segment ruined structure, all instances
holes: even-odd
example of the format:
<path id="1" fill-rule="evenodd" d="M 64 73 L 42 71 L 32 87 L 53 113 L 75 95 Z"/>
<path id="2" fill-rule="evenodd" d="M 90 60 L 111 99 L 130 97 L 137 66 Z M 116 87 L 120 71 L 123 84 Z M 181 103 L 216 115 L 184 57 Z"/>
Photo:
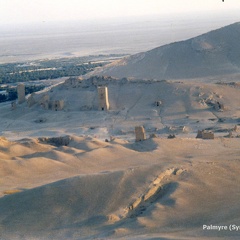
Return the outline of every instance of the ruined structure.
<path id="1" fill-rule="evenodd" d="M 214 133 L 210 131 L 202 130 L 198 130 L 198 132 L 196 138 L 209 139 L 214 139 Z"/>
<path id="2" fill-rule="evenodd" d="M 53 137 L 49 138 L 45 137 L 38 138 L 39 142 L 44 143 L 50 144 L 56 146 L 68 146 L 72 139 L 72 137 L 67 135 L 68 136 Z"/>
<path id="3" fill-rule="evenodd" d="M 15 110 L 16 108 L 16 102 L 14 101 L 12 102 L 11 103 L 11 110 Z"/>
<path id="4" fill-rule="evenodd" d="M 203 131 L 202 135 L 202 139 L 214 139 L 214 133 L 210 131 Z"/>
<path id="5" fill-rule="evenodd" d="M 162 105 L 162 101 L 155 101 L 155 106 L 159 107 L 160 106 Z"/>
<path id="6" fill-rule="evenodd" d="M 106 87 L 98 87 L 98 92 L 99 106 L 99 110 L 105 111 L 103 110 L 109 110 L 108 92 L 108 88 Z"/>
<path id="7" fill-rule="evenodd" d="M 62 100 L 53 100 L 55 101 L 50 101 L 49 103 L 49 107 L 51 110 L 58 111 L 62 110 L 64 107 L 64 101 Z"/>
<path id="8" fill-rule="evenodd" d="M 50 98 L 48 94 L 44 94 L 40 100 L 39 103 L 42 108 L 43 109 L 48 110 L 48 109 L 56 111 L 59 111 L 63 109 L 64 107 L 64 100 L 50 100 Z"/>
<path id="9" fill-rule="evenodd" d="M 135 139 L 136 142 L 145 140 L 146 138 L 145 130 L 143 126 L 139 126 L 135 127 L 135 131 L 136 141 Z"/>
<path id="10" fill-rule="evenodd" d="M 235 125 L 233 129 L 233 131 L 238 132 L 240 131 L 240 126 L 239 125 Z"/>
<path id="11" fill-rule="evenodd" d="M 154 133 L 152 133 L 152 135 L 151 133 L 149 137 L 152 138 L 158 138 L 158 136 Z"/>
<path id="12" fill-rule="evenodd" d="M 39 102 L 40 106 L 44 109 L 49 109 L 49 96 L 50 95 L 47 94 L 43 95 Z"/>
<path id="13" fill-rule="evenodd" d="M 29 108 L 30 107 L 33 106 L 36 102 L 34 96 L 35 96 L 35 92 L 34 94 L 33 92 L 27 100 L 27 104 Z"/>
<path id="14" fill-rule="evenodd" d="M 72 77 L 68 78 L 66 81 L 65 79 L 64 85 L 70 87 L 74 88 L 78 87 L 80 82 L 78 78 L 74 77 Z"/>
<path id="15" fill-rule="evenodd" d="M 21 83 L 22 84 L 18 84 L 17 89 L 18 100 L 18 104 L 23 104 L 21 103 L 25 102 L 25 85 Z"/>
<path id="16" fill-rule="evenodd" d="M 219 102 L 216 102 L 214 105 L 214 109 L 218 111 L 221 111 L 225 110 L 224 104 Z"/>

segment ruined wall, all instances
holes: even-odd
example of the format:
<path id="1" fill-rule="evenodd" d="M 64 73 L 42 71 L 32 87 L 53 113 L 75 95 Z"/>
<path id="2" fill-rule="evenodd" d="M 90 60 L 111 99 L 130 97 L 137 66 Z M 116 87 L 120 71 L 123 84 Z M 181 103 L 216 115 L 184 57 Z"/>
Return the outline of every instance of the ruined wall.
<path id="1" fill-rule="evenodd" d="M 64 107 L 64 101 L 62 100 L 53 100 L 55 101 L 50 101 L 49 103 L 49 107 L 51 110 L 58 111 L 62 110 Z"/>
<path id="2" fill-rule="evenodd" d="M 68 78 L 66 81 L 65 79 L 64 86 L 66 87 L 70 87 L 75 88 L 79 87 L 80 83 L 81 83 L 79 78 L 73 77 Z"/>
<path id="3" fill-rule="evenodd" d="M 39 102 L 40 106 L 44 109 L 49 109 L 49 99 L 50 99 L 48 94 L 44 94 L 46 95 L 43 95 Z"/>
<path id="4" fill-rule="evenodd" d="M 203 131 L 202 135 L 202 139 L 214 139 L 214 133 L 212 132 Z"/>
<path id="5" fill-rule="evenodd" d="M 196 138 L 209 139 L 214 139 L 214 133 L 210 131 L 202 130 L 198 130 L 198 132 Z"/>
<path id="6" fill-rule="evenodd" d="M 36 102 L 35 97 L 34 99 L 35 93 L 32 93 L 28 99 L 27 98 L 27 103 L 28 107 L 29 107 L 33 106 Z"/>

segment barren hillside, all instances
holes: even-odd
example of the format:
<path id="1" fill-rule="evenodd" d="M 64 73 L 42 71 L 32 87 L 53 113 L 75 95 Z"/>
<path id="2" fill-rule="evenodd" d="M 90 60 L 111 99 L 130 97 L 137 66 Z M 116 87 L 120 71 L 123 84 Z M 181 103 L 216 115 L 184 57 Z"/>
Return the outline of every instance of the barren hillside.
<path id="1" fill-rule="evenodd" d="M 196 78 L 215 76 L 240 73 L 240 23 L 236 23 L 231 25 L 215 30 L 191 39 L 185 41 L 177 42 L 162 46 L 149 51 L 133 55 L 111 64 L 93 73 L 118 77 L 130 77 L 150 79 L 173 79 Z"/>
<path id="2" fill-rule="evenodd" d="M 81 138 L 72 135 L 69 144 L 63 146 L 41 142 L 36 139 L 28 139 L 12 142 L 0 138 L 1 153 L 0 168 L 1 183 L 0 194 L 0 238 L 13 240 L 34 239 L 40 240 L 91 239 L 208 239 L 220 239 L 238 239 L 240 234 L 236 231 L 209 231 L 203 230 L 203 225 L 221 225 L 228 226 L 239 223 L 239 200 L 240 194 L 238 184 L 240 180 L 239 176 L 239 139 L 226 139 L 221 138 L 213 140 L 191 139 L 184 138 L 172 139 L 155 138 L 138 143 L 131 143 L 117 139 L 108 143 L 92 138 Z"/>
<path id="3" fill-rule="evenodd" d="M 240 85 L 238 76 L 240 67 L 240 46 L 238 40 L 240 36 L 240 25 L 237 23 L 183 42 L 175 43 L 127 58 L 114 65 L 108 66 L 101 74 L 125 76 L 122 78 L 94 76 L 84 79 L 80 77 L 73 77 L 27 96 L 22 95 L 20 103 L 0 102 L 0 240 L 66 240 L 117 239 L 122 240 L 191 239 L 239 239 L 240 227 L 240 192 L 239 188 L 240 176 L 239 158 L 240 154 Z M 135 142 L 135 126 L 146 131 L 146 138 Z M 206 229 L 212 226 L 223 226 L 226 230 Z M 109 105 L 100 106 L 107 98 Z M 204 138 L 204 133 L 211 137 Z"/>
<path id="4" fill-rule="evenodd" d="M 27 101 L 22 104 L 17 104 L 16 109 L 11 109 L 10 103 L 1 104 L 1 109 L 0 130 L 3 135 L 11 139 L 20 139 L 26 137 L 40 137 L 55 136 L 73 134 L 94 136 L 103 139 L 115 136 L 127 139 L 134 139 L 134 127 L 138 125 L 142 125 L 146 128 L 147 135 L 153 134 L 188 134 L 195 137 L 197 131 L 206 128 L 212 130 L 217 134 L 226 135 L 235 125 L 239 124 L 239 117 L 240 88 L 238 82 L 226 83 L 207 83 L 177 82 L 153 80 L 146 81 L 142 80 L 121 79 L 98 77 L 93 77 L 85 80 L 77 79 L 69 80 L 51 88 L 28 97 Z M 108 86 L 108 91 L 110 108 L 109 111 L 98 111 L 98 96 L 97 87 L 101 85 Z M 63 101 L 64 105 L 63 109 L 58 111 L 44 108 L 45 102 Z"/>

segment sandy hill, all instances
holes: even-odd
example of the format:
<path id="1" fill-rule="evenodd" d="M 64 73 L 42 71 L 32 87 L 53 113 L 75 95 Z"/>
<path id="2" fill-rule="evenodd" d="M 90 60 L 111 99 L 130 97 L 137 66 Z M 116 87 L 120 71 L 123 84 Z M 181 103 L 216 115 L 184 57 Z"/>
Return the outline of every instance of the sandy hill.
<path id="1" fill-rule="evenodd" d="M 130 77 L 152 79 L 175 79 L 194 78 L 225 75 L 236 73 L 240 73 L 240 41 L 240 23 L 237 23 L 230 25 L 185 41 L 177 42 L 162 46 L 149 51 L 133 55 L 111 64 L 94 73 L 119 77 Z"/>
<path id="2" fill-rule="evenodd" d="M 138 143 L 130 143 L 126 141 L 116 140 L 108 143 L 92 138 L 82 138 L 72 135 L 69 144 L 63 146 L 42 142 L 36 139 L 27 139 L 11 142 L 5 139 L 0 139 L 1 152 L 7 155 L 0 160 L 1 191 L 0 206 L 0 238 L 20 240 L 27 239 L 43 240 L 88 239 L 207 239 L 217 239 L 221 237 L 225 239 L 238 239 L 240 233 L 236 231 L 209 231 L 203 230 L 203 225 L 223 225 L 238 224 L 240 220 L 239 211 L 239 198 L 240 194 L 238 184 L 240 180 L 239 173 L 239 139 L 233 139 L 221 138 L 213 140 L 191 139 L 167 139 L 157 138 Z M 151 151 L 145 149 L 146 145 L 151 147 Z M 10 154 L 7 154 L 10 147 Z"/>
<path id="3" fill-rule="evenodd" d="M 140 80 L 123 78 L 101 77 L 92 77 L 88 79 L 71 78 L 61 83 L 27 97 L 24 103 L 11 106 L 10 102 L 0 103 L 0 240 L 64 240 L 117 239 L 121 240 L 192 239 L 239 239 L 239 231 L 230 231 L 230 225 L 239 226 L 240 218 L 239 192 L 240 173 L 239 161 L 240 125 L 240 86 L 237 79 L 207 83 L 192 81 Z M 108 86 L 110 111 L 102 111 L 98 109 L 99 104 L 97 86 Z M 140 142 L 135 142 L 134 126 L 143 125 L 146 130 L 147 140 Z M 196 139 L 197 130 L 206 129 L 214 131 L 215 139 L 210 140 Z M 204 230 L 203 225 L 226 226 L 227 230 Z M 168 139 L 169 134 L 175 134 L 176 138 Z"/>

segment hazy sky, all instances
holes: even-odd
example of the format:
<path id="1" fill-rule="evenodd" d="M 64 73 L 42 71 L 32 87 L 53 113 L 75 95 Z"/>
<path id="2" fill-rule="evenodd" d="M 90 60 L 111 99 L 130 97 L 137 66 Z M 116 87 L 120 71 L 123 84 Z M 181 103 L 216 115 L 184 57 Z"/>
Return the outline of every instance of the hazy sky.
<path id="1" fill-rule="evenodd" d="M 11 24 L 44 22 L 74 20 L 93 20 L 133 16 L 156 15 L 163 15 L 167 14 L 170 15 L 174 13 L 204 12 L 208 11 L 215 12 L 224 12 L 239 9 L 240 12 L 240 0 L 225 0 L 225 3 L 220 0 L 0 0 L 0 24 Z"/>

